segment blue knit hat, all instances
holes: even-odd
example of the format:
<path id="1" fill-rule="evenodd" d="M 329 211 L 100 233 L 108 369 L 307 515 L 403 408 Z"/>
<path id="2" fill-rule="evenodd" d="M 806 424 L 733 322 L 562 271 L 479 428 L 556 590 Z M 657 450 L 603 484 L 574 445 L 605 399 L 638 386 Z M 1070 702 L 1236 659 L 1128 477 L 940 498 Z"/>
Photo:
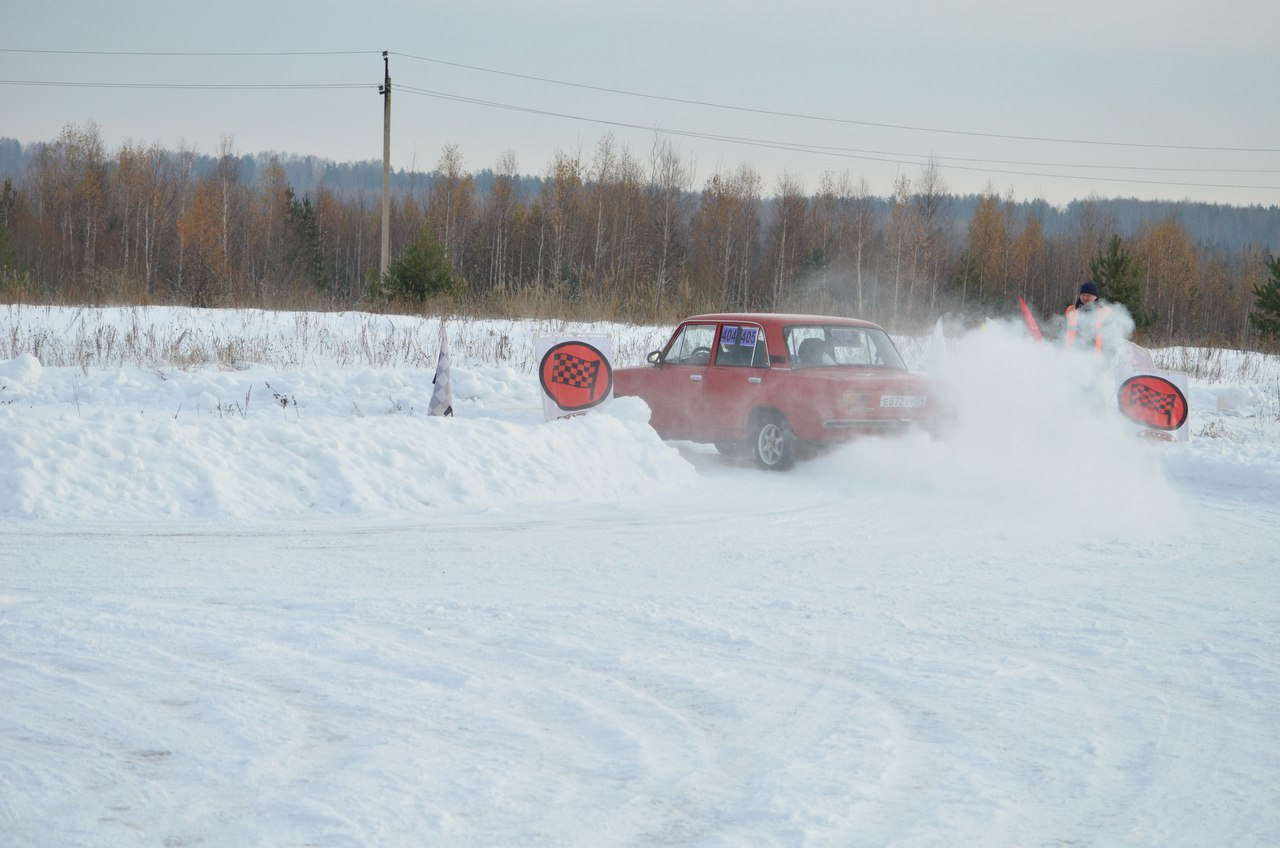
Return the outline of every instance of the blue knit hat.
<path id="1" fill-rule="evenodd" d="M 1085 282 L 1080 288 L 1079 295 L 1090 294 L 1098 298 L 1099 294 L 1099 289 L 1097 284 L 1091 280 Z"/>

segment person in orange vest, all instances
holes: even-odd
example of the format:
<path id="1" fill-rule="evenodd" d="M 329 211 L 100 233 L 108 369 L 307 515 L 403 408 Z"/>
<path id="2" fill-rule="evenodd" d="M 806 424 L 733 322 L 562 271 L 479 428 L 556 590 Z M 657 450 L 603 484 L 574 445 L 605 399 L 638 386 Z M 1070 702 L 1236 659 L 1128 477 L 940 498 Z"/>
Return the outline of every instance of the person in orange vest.
<path id="1" fill-rule="evenodd" d="M 1096 283 L 1090 280 L 1081 285 L 1076 302 L 1066 309 L 1066 330 L 1064 341 L 1065 349 L 1071 349 L 1079 343 L 1082 348 L 1092 347 L 1097 357 L 1101 358 L 1104 344 L 1105 330 L 1112 307 L 1099 299 L 1099 289 Z"/>

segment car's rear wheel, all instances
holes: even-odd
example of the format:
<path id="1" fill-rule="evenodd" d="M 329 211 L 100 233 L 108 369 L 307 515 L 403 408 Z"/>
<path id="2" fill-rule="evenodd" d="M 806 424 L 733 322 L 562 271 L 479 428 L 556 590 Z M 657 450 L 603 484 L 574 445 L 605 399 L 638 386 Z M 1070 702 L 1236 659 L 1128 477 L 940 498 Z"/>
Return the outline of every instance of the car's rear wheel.
<path id="1" fill-rule="evenodd" d="M 762 469 L 782 471 L 792 468 L 796 462 L 797 450 L 797 442 L 795 434 L 785 417 L 778 413 L 765 413 L 756 417 L 753 421 L 751 446 L 756 464 Z"/>

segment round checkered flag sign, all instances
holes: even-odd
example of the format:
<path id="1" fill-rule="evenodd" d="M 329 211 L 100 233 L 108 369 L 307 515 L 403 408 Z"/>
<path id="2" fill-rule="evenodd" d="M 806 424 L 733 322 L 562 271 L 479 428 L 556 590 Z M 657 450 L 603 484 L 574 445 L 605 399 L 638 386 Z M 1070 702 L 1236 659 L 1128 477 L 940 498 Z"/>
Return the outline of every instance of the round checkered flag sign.
<path id="1" fill-rule="evenodd" d="M 542 358 L 539 369 L 539 378 L 543 390 L 562 411 L 571 412 L 592 408 L 607 399 L 612 389 L 612 368 L 605 355 L 594 346 L 582 341 L 566 341 L 552 346 Z"/>
<path id="2" fill-rule="evenodd" d="M 1138 375 L 1128 379 L 1120 386 L 1117 397 L 1120 410 L 1129 419 L 1139 424 L 1161 431 L 1175 431 L 1184 424 L 1188 415 L 1188 404 L 1181 390 L 1169 380 L 1153 375 Z"/>

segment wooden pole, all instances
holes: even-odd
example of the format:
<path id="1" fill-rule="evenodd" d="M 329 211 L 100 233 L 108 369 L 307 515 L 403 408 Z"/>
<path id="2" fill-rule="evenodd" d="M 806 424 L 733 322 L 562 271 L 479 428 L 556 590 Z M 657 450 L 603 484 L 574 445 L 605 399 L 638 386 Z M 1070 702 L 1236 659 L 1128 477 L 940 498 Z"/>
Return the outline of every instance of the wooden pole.
<path id="1" fill-rule="evenodd" d="M 383 51 L 384 63 L 384 83 L 380 90 L 384 97 L 383 177 L 381 224 L 380 282 L 386 276 L 389 265 L 390 194 L 390 137 L 391 115 L 391 81 L 389 73 L 389 60 L 387 51 Z"/>

